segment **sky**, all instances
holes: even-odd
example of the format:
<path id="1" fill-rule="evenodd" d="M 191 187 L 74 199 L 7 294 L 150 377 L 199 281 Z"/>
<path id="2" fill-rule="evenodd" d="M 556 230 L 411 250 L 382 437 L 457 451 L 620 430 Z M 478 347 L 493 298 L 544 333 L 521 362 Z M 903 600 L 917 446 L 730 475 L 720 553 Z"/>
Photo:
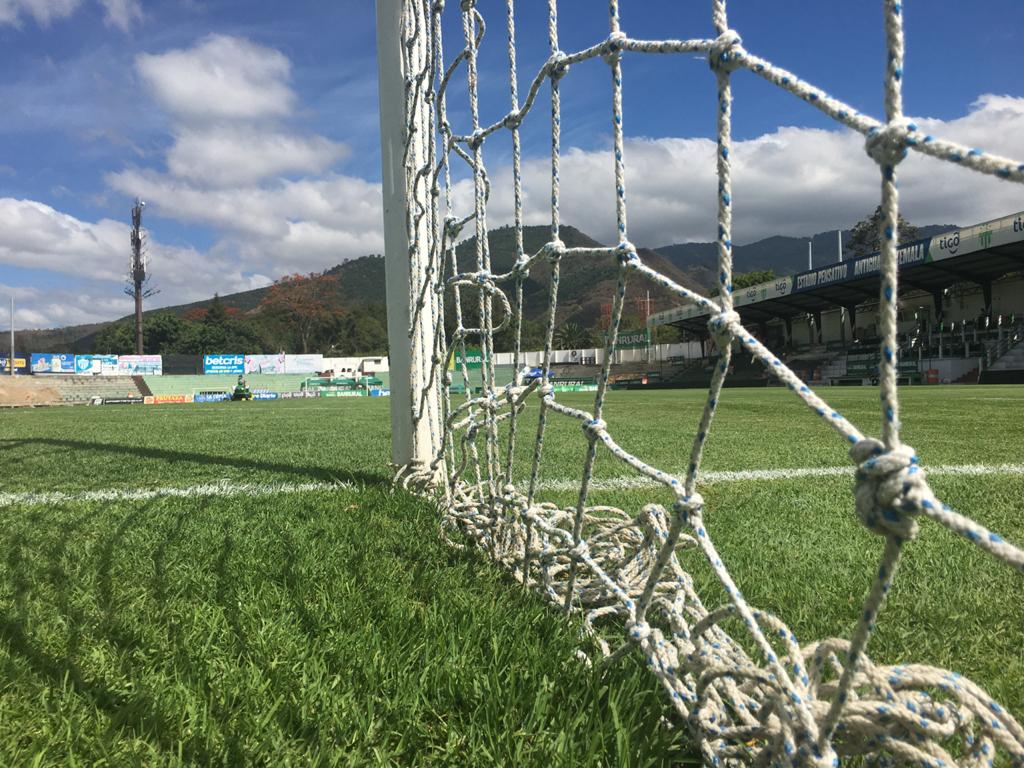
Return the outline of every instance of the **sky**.
<path id="1" fill-rule="evenodd" d="M 351 258 L 383 252 L 375 17 L 370 0 L 0 0 L 0 297 L 16 296 L 16 328 L 41 328 L 114 319 L 131 312 L 131 300 L 122 292 L 129 258 L 129 209 L 136 196 L 147 202 L 144 219 L 154 285 L 161 290 L 146 306 L 166 306 L 266 285 L 288 273 L 321 271 Z M 741 244 L 772 235 L 807 235 L 854 224 L 878 205 L 878 173 L 859 136 L 747 71 L 734 75 L 734 240 Z M 905 0 L 906 38 L 904 112 L 933 134 L 1024 161 L 1024 18 L 1018 0 L 989 0 L 966 7 L 957 0 Z M 714 80 L 705 61 L 696 57 L 628 54 L 623 61 L 629 236 L 641 247 L 714 239 Z M 729 18 L 747 50 L 779 64 L 871 116 L 881 118 L 884 63 L 881 3 L 733 0 Z M 600 59 L 573 66 L 562 82 L 562 220 L 605 242 L 615 242 L 609 69 Z M 900 167 L 902 213 L 915 224 L 969 224 L 1024 210 L 1024 188 L 913 154 Z M 622 27 L 632 38 L 712 38 L 708 1 L 622 0 Z M 494 122 L 508 110 L 503 1 L 479 0 L 478 7 L 490 21 L 480 58 L 482 121 Z M 542 107 L 523 124 L 525 196 L 527 223 L 547 222 L 549 122 Z M 560 49 L 577 51 L 608 36 L 605 1 L 561 0 Z M 523 90 L 548 56 L 545 3 L 520 0 L 517 20 L 520 80 Z M 511 222 L 510 139 L 501 131 L 484 149 L 493 187 L 489 225 Z M 454 125 L 469 133 L 464 78 L 456 75 L 449 100 Z M 465 209 L 471 190 L 464 176 L 457 182 L 456 203 Z M 457 51 L 459 25 L 453 17 L 445 50 Z"/>

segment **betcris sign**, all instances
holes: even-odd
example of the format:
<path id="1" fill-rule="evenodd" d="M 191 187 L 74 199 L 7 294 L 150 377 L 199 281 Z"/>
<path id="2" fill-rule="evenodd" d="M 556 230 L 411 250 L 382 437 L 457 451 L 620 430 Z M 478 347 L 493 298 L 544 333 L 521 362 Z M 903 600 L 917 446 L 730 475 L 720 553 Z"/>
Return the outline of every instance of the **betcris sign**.
<path id="1" fill-rule="evenodd" d="M 31 370 L 33 374 L 42 373 L 52 373 L 75 374 L 75 355 L 69 354 L 33 353 L 31 356 Z"/>
<path id="2" fill-rule="evenodd" d="M 244 374 L 245 366 L 245 356 L 242 354 L 220 354 L 216 355 L 204 355 L 204 374 L 229 374 L 240 375 Z"/>

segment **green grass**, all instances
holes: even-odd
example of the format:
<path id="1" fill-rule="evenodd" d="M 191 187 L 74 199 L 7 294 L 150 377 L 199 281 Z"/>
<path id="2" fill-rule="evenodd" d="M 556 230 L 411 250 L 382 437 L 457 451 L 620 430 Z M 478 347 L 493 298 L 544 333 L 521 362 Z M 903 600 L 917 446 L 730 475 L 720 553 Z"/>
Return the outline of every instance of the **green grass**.
<path id="1" fill-rule="evenodd" d="M 664 764 L 683 759 L 686 746 L 658 721 L 668 710 L 653 680 L 635 657 L 603 677 L 575 661 L 579 630 L 472 554 L 450 550 L 437 537 L 436 513 L 429 505 L 388 487 L 388 401 L 358 400 L 58 409 L 0 412 L 0 493 L 190 486 L 209 482 L 290 483 L 346 481 L 341 490 L 265 496 L 0 506 L 0 765 Z M 705 487 L 707 528 L 748 599 L 786 620 L 803 641 L 850 632 L 883 544 L 856 522 L 847 478 L 816 478 L 755 482 L 722 482 Z M 1024 578 L 925 520 L 910 546 L 868 652 L 880 662 L 920 661 L 950 667 L 975 679 L 1020 717 L 1024 709 Z M 1022 463 L 1024 387 L 910 388 L 903 393 L 905 437 L 927 465 Z M 709 470 L 849 465 L 844 443 L 789 393 L 777 390 L 726 390 L 706 451 Z M 665 470 L 683 467 L 704 399 L 700 392 L 615 392 L 605 417 L 620 444 Z M 1024 542 L 1024 475 L 936 476 L 930 482 L 943 499 L 1018 543 Z M 554 416 L 545 446 L 544 480 L 578 478 L 585 446 L 578 424 Z M 867 433 L 877 434 L 878 400 L 873 389 L 828 390 L 829 401 Z M 654 488 L 597 491 L 592 500 L 636 511 L 646 502 L 671 500 Z M 682 554 L 709 606 L 725 597 L 704 564 L 691 552 Z M 526 473 L 536 410 L 526 413 L 518 465 Z M 602 479 L 630 474 L 621 464 L 602 454 L 597 471 Z M 574 492 L 545 492 L 545 498 L 572 505 Z M 588 408 L 589 395 L 561 395 L 563 402 Z"/>

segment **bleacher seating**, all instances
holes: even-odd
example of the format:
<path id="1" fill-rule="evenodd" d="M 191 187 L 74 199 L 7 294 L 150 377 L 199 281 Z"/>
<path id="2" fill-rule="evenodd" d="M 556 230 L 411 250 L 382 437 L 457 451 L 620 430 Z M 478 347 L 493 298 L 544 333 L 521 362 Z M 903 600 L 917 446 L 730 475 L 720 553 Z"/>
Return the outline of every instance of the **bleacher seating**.
<path id="1" fill-rule="evenodd" d="M 36 377 L 57 390 L 60 394 L 62 402 L 70 404 L 87 403 L 96 397 L 117 398 L 143 396 L 133 377 L 125 376 L 90 376 L 46 374 Z"/>

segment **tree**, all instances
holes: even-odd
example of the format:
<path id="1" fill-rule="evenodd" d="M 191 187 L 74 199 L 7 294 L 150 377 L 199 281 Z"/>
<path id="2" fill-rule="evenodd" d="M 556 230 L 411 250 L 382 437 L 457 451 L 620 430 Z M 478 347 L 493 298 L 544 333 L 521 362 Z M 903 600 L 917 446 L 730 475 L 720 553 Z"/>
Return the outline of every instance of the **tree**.
<path id="1" fill-rule="evenodd" d="M 855 256 L 866 256 L 881 250 L 881 244 L 879 236 L 882 217 L 881 205 L 878 205 L 872 215 L 858 222 L 853 228 L 847 247 L 852 250 Z M 919 239 L 919 230 L 899 215 L 898 220 L 897 244 L 899 245 Z"/>
<path id="2" fill-rule="evenodd" d="M 734 291 L 774 280 L 776 277 L 774 270 L 770 269 L 741 273 L 734 273 L 732 276 L 732 283 Z M 717 296 L 719 293 L 719 287 L 715 286 L 710 292 L 709 296 Z"/>
<path id="3" fill-rule="evenodd" d="M 260 306 L 266 314 L 277 319 L 290 329 L 299 343 L 303 353 L 308 352 L 316 337 L 334 329 L 342 313 L 335 305 L 337 277 L 323 273 L 310 273 L 309 275 L 295 274 L 281 278 L 270 287 Z"/>
<path id="4" fill-rule="evenodd" d="M 591 341 L 591 334 L 575 321 L 568 321 L 555 330 L 554 337 L 555 346 L 560 349 L 579 349 L 589 346 Z"/>

